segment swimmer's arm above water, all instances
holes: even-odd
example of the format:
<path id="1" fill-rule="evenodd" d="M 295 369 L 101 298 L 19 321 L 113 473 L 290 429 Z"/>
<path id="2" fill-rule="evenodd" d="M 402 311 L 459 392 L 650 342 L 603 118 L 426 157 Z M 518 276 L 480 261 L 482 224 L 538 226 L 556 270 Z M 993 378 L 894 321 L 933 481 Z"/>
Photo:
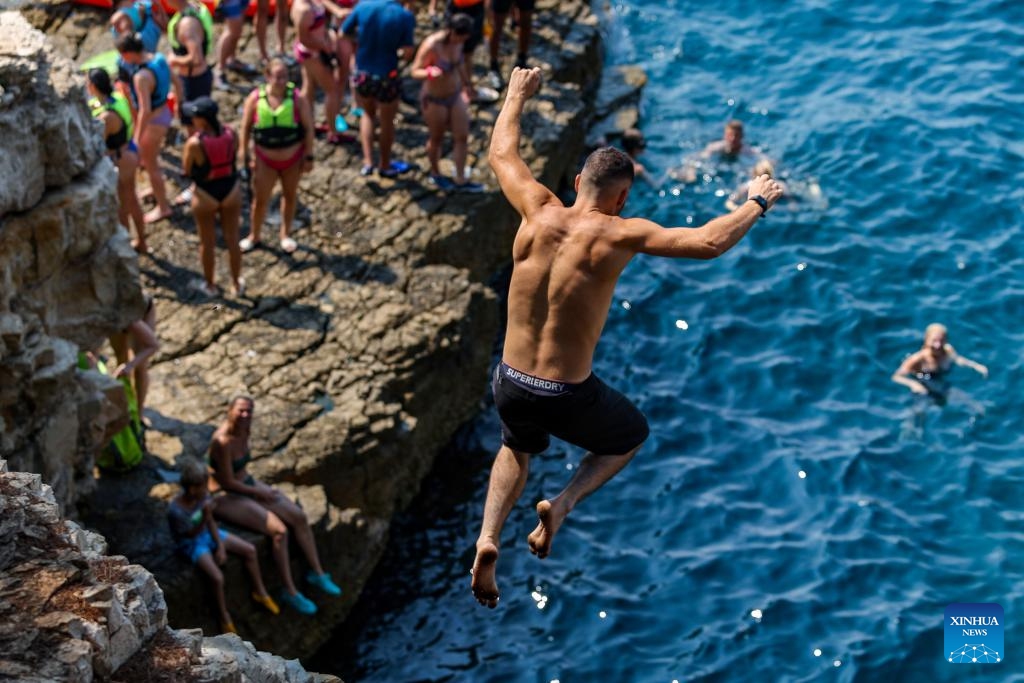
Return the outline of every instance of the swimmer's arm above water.
<path id="1" fill-rule="evenodd" d="M 777 183 L 765 174 L 751 181 L 748 191 L 748 199 L 732 212 L 714 219 L 703 226 L 695 229 L 681 228 L 665 228 L 651 221 L 643 219 L 628 219 L 623 222 L 627 233 L 624 242 L 636 252 L 660 256 L 711 259 L 720 256 L 737 244 L 762 215 L 761 205 L 752 199 L 758 196 L 763 197 L 769 208 L 778 200 L 782 193 Z"/>
<path id="2" fill-rule="evenodd" d="M 919 381 L 909 376 L 917 370 L 921 360 L 920 351 L 908 357 L 904 361 L 891 377 L 892 381 L 905 386 L 915 393 L 924 395 L 928 393 L 927 387 Z"/>
<path id="3" fill-rule="evenodd" d="M 987 379 L 988 375 L 988 370 L 986 366 L 960 355 L 954 350 L 952 346 L 947 345 L 947 351 L 952 358 L 954 363 L 959 366 L 967 367 L 977 372 Z"/>

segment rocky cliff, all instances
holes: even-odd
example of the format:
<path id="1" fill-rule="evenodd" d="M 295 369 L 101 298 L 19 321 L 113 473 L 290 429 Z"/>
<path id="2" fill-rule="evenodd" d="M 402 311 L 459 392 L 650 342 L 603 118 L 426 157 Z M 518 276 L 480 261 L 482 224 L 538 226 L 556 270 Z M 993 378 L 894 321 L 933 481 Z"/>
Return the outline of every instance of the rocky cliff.
<path id="1" fill-rule="evenodd" d="M 32 30 L 18 13 L 0 13 L 0 166 L 0 457 L 8 458 L 13 469 L 41 473 L 54 490 L 58 502 L 65 507 L 93 488 L 93 453 L 123 420 L 124 400 L 119 385 L 96 374 L 75 372 L 77 349 L 94 347 L 110 332 L 139 317 L 142 305 L 137 260 L 116 220 L 115 171 L 102 152 L 102 138 L 89 113 L 84 87 L 70 60 L 55 54 L 42 33 Z"/>
<path id="2" fill-rule="evenodd" d="M 227 566 L 229 597 L 240 633 L 261 648 L 291 657 L 311 654 L 346 615 L 385 546 L 390 516 L 410 502 L 437 453 L 458 426 L 478 409 L 499 324 L 498 306 L 488 281 L 507 259 L 518 218 L 499 193 L 483 153 L 498 108 L 475 105 L 470 160 L 475 178 L 489 187 L 485 195 L 446 195 L 426 186 L 425 174 L 415 173 L 396 181 L 360 177 L 358 150 L 317 145 L 315 170 L 303 178 L 299 195 L 304 226 L 294 234 L 301 247 L 289 256 L 270 246 L 245 256 L 243 267 L 248 286 L 245 297 L 199 299 L 186 283 L 198 273 L 197 238 L 189 216 L 182 215 L 153 229 L 149 241 L 155 252 L 141 263 L 142 282 L 155 295 L 162 350 L 154 361 L 147 417 L 153 422 L 146 439 L 152 457 L 130 476 L 100 478 L 97 492 L 83 505 L 83 520 L 102 531 L 115 550 L 154 572 L 167 598 L 170 622 L 179 627 L 216 628 L 210 594 L 191 566 L 174 556 L 164 520 L 165 502 L 174 492 L 172 468 L 181 456 L 202 456 L 231 395 L 242 391 L 256 397 L 252 472 L 299 501 L 312 521 L 323 561 L 346 591 L 341 599 L 316 598 L 321 611 L 311 619 L 288 612 L 272 618 L 251 608 L 244 571 L 237 561 Z M 598 23 L 585 2 L 540 2 L 533 58 L 545 69 L 545 84 L 523 118 L 523 154 L 537 177 L 553 188 L 572 178 L 583 146 L 601 66 Z M 84 45 L 101 45 L 103 16 L 57 3 L 36 3 L 28 15 L 74 58 L 88 57 Z M 415 84 L 408 86 L 401 105 L 396 155 L 426 168 Z M 216 94 L 223 111 L 235 111 L 251 84 L 236 80 L 236 91 Z M 277 583 L 269 552 L 263 547 L 260 558 L 271 590 Z M 246 33 L 241 53 L 251 58 L 254 44 Z M 173 189 L 175 152 L 168 150 L 167 159 Z M 295 558 L 293 572 L 302 577 L 306 568 Z M 271 242 L 276 229 L 266 225 L 264 233 Z"/>
<path id="3" fill-rule="evenodd" d="M 141 566 L 130 563 L 123 557 L 105 555 L 106 543 L 102 537 L 61 518 L 51 487 L 42 484 L 38 474 L 8 472 L 6 462 L 0 459 L 0 678 L 7 680 L 74 683 L 101 680 L 129 683 L 144 681 L 241 683 L 245 681 L 271 681 L 283 683 L 341 683 L 336 677 L 307 673 L 299 663 L 258 651 L 234 634 L 205 639 L 199 630 L 170 630 L 163 595 L 153 576 Z"/>

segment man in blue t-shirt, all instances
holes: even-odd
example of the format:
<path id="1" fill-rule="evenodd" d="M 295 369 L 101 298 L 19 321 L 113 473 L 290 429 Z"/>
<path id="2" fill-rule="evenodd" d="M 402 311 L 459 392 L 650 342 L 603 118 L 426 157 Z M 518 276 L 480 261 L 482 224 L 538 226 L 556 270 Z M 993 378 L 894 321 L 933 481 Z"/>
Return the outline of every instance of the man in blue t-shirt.
<path id="1" fill-rule="evenodd" d="M 344 37 L 355 44 L 356 71 L 351 78 L 356 92 L 357 103 L 364 111 L 360 121 L 360 135 L 363 153 L 362 175 L 368 175 L 374 171 L 372 148 L 375 127 L 379 112 L 380 176 L 392 178 L 410 169 L 408 164 L 390 158 L 394 136 L 394 123 L 400 91 L 398 68 L 399 56 L 407 61 L 413 57 L 415 17 L 407 7 L 411 0 L 401 3 L 397 0 L 363 0 L 357 4 L 341 26 Z"/>

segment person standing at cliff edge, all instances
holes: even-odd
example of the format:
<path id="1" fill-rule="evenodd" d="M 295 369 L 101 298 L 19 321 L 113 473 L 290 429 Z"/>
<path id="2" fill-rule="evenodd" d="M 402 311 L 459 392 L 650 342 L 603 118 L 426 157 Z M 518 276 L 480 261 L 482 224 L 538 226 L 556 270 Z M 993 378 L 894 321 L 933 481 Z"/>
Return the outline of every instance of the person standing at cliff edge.
<path id="1" fill-rule="evenodd" d="M 591 371 L 592 357 L 604 325 L 618 277 L 635 253 L 711 260 L 732 248 L 782 194 L 777 183 L 764 175 L 750 181 L 748 200 L 736 210 L 695 229 L 668 229 L 643 218 L 619 218 L 634 179 L 633 161 L 621 151 L 606 146 L 590 154 L 575 181 L 576 201 L 566 208 L 552 192 L 535 180 L 519 153 L 520 120 L 526 101 L 540 88 L 540 69 L 513 69 L 505 101 L 495 125 L 488 156 L 504 195 L 523 218 L 513 244 L 513 269 L 508 297 L 508 322 L 501 364 L 495 368 L 492 386 L 501 423 L 502 444 L 492 467 L 470 587 L 479 604 L 494 608 L 500 598 L 495 576 L 501 528 L 525 485 L 530 457 L 547 449 L 550 434 L 588 450 L 565 489 L 554 498 L 537 503 L 539 523 L 528 539 L 531 552 L 542 559 L 550 553 L 552 541 L 573 506 L 617 474 L 639 450 L 649 433 L 646 418 L 625 396 L 603 383 Z"/>

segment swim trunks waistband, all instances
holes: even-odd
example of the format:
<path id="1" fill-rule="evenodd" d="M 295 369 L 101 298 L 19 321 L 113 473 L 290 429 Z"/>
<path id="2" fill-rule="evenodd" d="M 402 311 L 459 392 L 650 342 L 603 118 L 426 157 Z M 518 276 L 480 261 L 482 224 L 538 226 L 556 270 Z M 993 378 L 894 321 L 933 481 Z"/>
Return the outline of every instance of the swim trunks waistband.
<path id="1" fill-rule="evenodd" d="M 540 395 L 557 396 L 568 393 L 580 387 L 583 383 L 571 383 L 546 379 L 522 372 L 502 362 L 499 365 L 501 375 L 522 388 Z"/>

